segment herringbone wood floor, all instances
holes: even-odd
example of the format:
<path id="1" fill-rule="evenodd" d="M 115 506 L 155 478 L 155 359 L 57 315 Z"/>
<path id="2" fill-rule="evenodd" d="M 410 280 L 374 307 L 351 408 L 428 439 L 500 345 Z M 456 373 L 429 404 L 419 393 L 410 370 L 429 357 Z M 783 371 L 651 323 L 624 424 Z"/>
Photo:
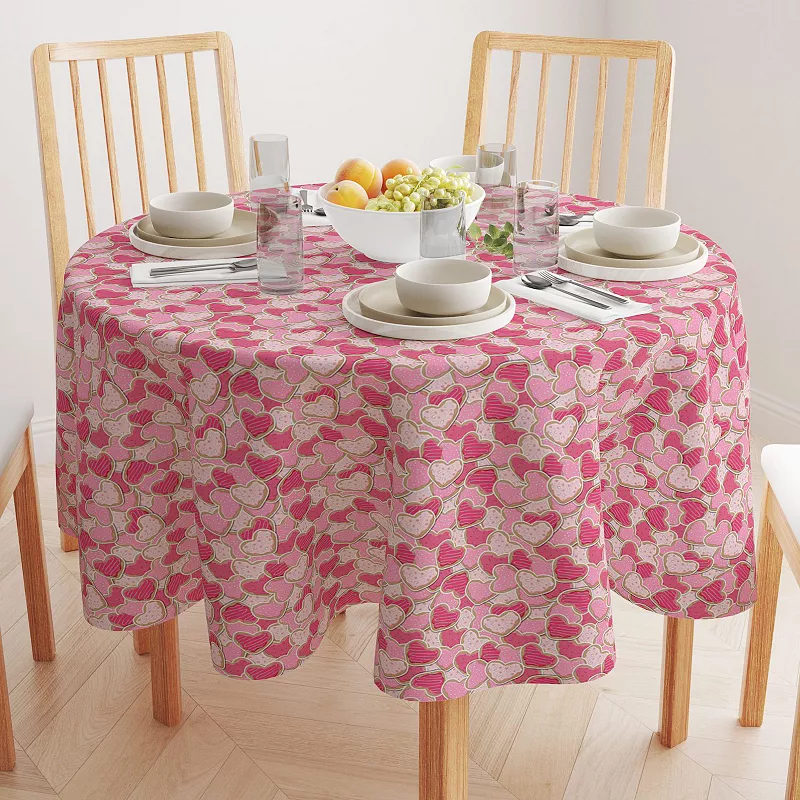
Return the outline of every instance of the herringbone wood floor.
<path id="1" fill-rule="evenodd" d="M 80 606 L 77 555 L 59 552 L 52 468 L 39 468 L 58 652 L 52 665 L 31 661 L 13 509 L 0 518 L 0 611 L 19 761 L 15 773 L 0 773 L 0 800 L 184 800 L 408 800 L 416 797 L 417 719 L 414 705 L 387 698 L 374 687 L 371 675 L 377 607 L 356 607 L 336 619 L 322 649 L 301 668 L 275 680 L 247 684 L 217 675 L 211 668 L 202 605 L 182 615 L 180 625 L 185 714 L 181 726 L 169 730 L 151 720 L 148 658 L 134 655 L 131 636 L 94 630 L 83 620 Z M 591 685 L 522 687 L 478 693 L 471 698 L 471 799 L 480 800 L 778 800 L 783 797 L 800 654 L 800 592 L 789 574 L 783 582 L 767 714 L 762 729 L 741 729 L 736 723 L 746 616 L 696 625 L 690 739 L 670 752 L 656 739 L 662 621 L 618 599 L 614 607 L 619 659 L 613 674 Z"/>

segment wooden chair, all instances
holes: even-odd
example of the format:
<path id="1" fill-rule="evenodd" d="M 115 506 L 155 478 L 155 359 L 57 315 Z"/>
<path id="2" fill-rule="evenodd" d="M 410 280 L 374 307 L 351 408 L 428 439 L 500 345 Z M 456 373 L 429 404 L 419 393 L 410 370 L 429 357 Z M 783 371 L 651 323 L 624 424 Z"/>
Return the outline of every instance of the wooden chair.
<path id="1" fill-rule="evenodd" d="M 560 184 L 561 191 L 569 192 L 577 108 L 580 61 L 582 57 L 599 57 L 599 73 L 596 99 L 588 194 L 596 197 L 599 190 L 601 157 L 610 59 L 627 59 L 627 74 L 619 167 L 615 200 L 620 204 L 625 201 L 638 61 L 647 59 L 656 61 L 646 184 L 646 204 L 663 208 L 671 115 L 674 53 L 671 45 L 662 41 L 634 41 L 567 38 L 483 31 L 476 36 L 473 47 L 463 152 L 474 155 L 480 142 L 485 113 L 491 52 L 495 50 L 512 51 L 512 58 L 505 142 L 514 143 L 522 52 L 542 54 L 532 173 L 534 180 L 541 177 L 550 70 L 553 58 L 568 57 L 571 63 Z M 693 620 L 667 617 L 665 627 L 660 736 L 662 744 L 671 748 L 687 738 L 693 632 Z"/>
<path id="2" fill-rule="evenodd" d="M 33 658 L 37 661 L 52 661 L 55 656 L 55 644 L 41 519 L 30 425 L 33 414 L 32 403 L 0 403 L 0 514 L 7 507 L 13 493 Z M 13 770 L 15 763 L 15 751 L 5 667 L 0 637 L 0 771 Z"/>
<path id="3" fill-rule="evenodd" d="M 555 56 L 570 57 L 571 63 L 560 184 L 561 191 L 569 192 L 570 185 L 578 96 L 580 61 L 582 57 L 600 58 L 589 181 L 587 195 L 598 195 L 610 59 L 627 59 L 628 64 L 619 166 L 617 180 L 616 203 L 625 201 L 638 61 L 655 60 L 655 75 L 645 197 L 647 206 L 664 206 L 671 115 L 674 53 L 668 42 L 568 38 L 484 31 L 477 35 L 473 47 L 463 152 L 474 155 L 480 142 L 485 112 L 491 52 L 495 50 L 512 51 L 512 60 L 505 142 L 514 144 L 521 56 L 523 52 L 541 53 L 541 66 L 532 174 L 533 179 L 541 178 L 551 62 Z"/>
<path id="4" fill-rule="evenodd" d="M 763 720 L 776 611 L 781 574 L 782 562 L 784 555 L 796 580 L 800 583 L 800 464 L 800 445 L 769 445 L 762 451 L 761 462 L 767 482 L 759 534 L 757 556 L 758 582 L 758 597 L 751 616 L 740 711 L 740 724 L 745 727 L 760 727 Z M 785 800 L 800 800 L 800 693 L 796 708 Z"/>
<path id="5" fill-rule="evenodd" d="M 136 58 L 153 58 L 155 63 L 167 177 L 170 191 L 178 191 L 178 185 L 170 107 L 164 57 L 171 54 L 184 55 L 198 188 L 205 191 L 207 182 L 194 56 L 195 52 L 214 51 L 229 191 L 242 191 L 247 187 L 233 49 L 229 37 L 221 31 L 197 34 L 131 40 L 41 44 L 34 50 L 32 64 L 37 111 L 41 162 L 49 243 L 54 314 L 58 307 L 63 289 L 65 269 L 70 252 L 51 74 L 51 63 L 68 61 L 88 238 L 96 233 L 91 176 L 78 67 L 79 61 L 95 61 L 97 67 L 113 216 L 117 224 L 127 217 L 123 211 L 106 62 L 111 59 L 125 59 L 141 211 L 146 212 L 149 196 L 136 67 Z M 146 631 L 137 631 L 134 636 L 137 653 L 147 653 L 152 647 L 152 664 L 154 716 L 166 725 L 178 724 L 181 714 L 177 630 L 177 619 Z M 77 539 L 62 533 L 62 549 L 77 550 Z"/>

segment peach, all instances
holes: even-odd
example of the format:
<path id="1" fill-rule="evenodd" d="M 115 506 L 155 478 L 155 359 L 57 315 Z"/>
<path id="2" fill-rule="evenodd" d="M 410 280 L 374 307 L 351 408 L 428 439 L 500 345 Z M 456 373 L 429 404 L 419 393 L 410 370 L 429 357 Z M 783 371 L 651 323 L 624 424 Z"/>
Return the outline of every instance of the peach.
<path id="1" fill-rule="evenodd" d="M 421 174 L 420 168 L 411 160 L 403 158 L 395 158 L 386 163 L 381 169 L 383 180 L 383 186 L 385 189 L 385 184 L 387 179 L 396 177 L 398 175 L 417 174 Z"/>
<path id="2" fill-rule="evenodd" d="M 383 177 L 381 172 L 375 165 L 363 158 L 351 158 L 342 163 L 337 170 L 335 177 L 335 182 L 348 181 L 353 181 L 363 187 L 367 193 L 368 198 L 376 198 L 380 192 L 383 184 Z"/>
<path id="3" fill-rule="evenodd" d="M 351 180 L 342 180 L 330 187 L 325 198 L 328 202 L 351 208 L 362 209 L 366 207 L 369 197 L 363 186 L 356 182 Z"/>

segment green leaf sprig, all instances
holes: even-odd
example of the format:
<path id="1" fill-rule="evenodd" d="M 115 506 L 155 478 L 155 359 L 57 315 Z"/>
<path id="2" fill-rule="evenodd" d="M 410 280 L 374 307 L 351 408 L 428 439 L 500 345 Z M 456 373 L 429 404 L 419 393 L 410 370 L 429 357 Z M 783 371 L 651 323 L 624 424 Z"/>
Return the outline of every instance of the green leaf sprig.
<path id="1" fill-rule="evenodd" d="M 483 233 L 479 225 L 474 221 L 468 230 L 469 237 L 484 247 L 487 252 L 500 255 L 510 259 L 513 258 L 513 226 L 511 222 L 506 222 L 501 229 L 493 224 L 489 224 L 485 233 Z"/>

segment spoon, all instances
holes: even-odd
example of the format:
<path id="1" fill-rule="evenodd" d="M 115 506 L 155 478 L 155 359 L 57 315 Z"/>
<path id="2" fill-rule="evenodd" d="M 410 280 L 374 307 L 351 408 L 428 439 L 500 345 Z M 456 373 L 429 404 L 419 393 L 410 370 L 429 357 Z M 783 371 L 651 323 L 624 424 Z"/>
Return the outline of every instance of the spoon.
<path id="1" fill-rule="evenodd" d="M 236 273 L 255 269 L 257 265 L 257 258 L 242 259 L 229 261 L 222 261 L 213 263 L 191 266 L 187 265 L 162 267 L 155 267 L 150 270 L 150 277 L 156 277 L 168 275 L 175 275 L 192 272 L 226 268 L 232 273 Z"/>
<path id="2" fill-rule="evenodd" d="M 575 299 L 600 309 L 608 310 L 611 307 L 605 304 L 582 296 L 566 290 L 538 274 L 534 273 L 531 273 L 521 276 L 522 283 L 532 289 L 542 290 L 552 288 Z"/>
<path id="3" fill-rule="evenodd" d="M 593 212 L 582 215 L 566 214 L 559 214 L 559 225 L 567 227 L 577 225 L 583 222 L 588 222 L 592 220 Z"/>

